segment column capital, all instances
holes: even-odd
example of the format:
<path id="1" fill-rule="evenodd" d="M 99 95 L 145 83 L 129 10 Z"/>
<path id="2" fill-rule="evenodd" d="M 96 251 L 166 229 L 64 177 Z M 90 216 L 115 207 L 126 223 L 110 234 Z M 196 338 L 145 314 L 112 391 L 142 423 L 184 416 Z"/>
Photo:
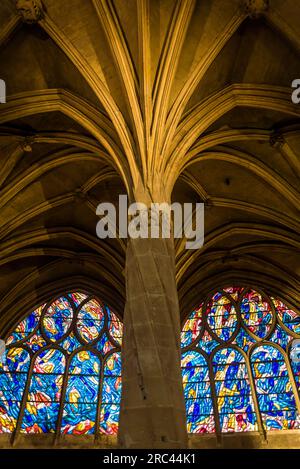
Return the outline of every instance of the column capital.
<path id="1" fill-rule="evenodd" d="M 269 8 L 269 0 L 242 0 L 242 6 L 247 15 L 251 18 L 256 18 L 261 16 L 267 12 Z"/>
<path id="2" fill-rule="evenodd" d="M 45 10 L 41 0 L 14 0 L 15 6 L 18 13 L 22 18 L 23 22 L 28 24 L 32 24 L 36 23 L 42 19 L 44 15 Z"/>

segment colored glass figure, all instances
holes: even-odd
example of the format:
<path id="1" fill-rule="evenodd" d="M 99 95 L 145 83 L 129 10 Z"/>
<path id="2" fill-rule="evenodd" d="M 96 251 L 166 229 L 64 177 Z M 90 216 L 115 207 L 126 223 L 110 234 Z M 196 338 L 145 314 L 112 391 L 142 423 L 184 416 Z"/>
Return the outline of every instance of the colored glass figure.
<path id="1" fill-rule="evenodd" d="M 93 299 L 84 304 L 78 314 L 77 321 L 77 325 L 78 331 L 81 336 L 85 342 L 89 342 L 93 341 L 97 339 L 104 325 L 104 313 L 101 306 L 97 301 Z"/>
<path id="2" fill-rule="evenodd" d="M 17 429 L 22 433 L 56 433 L 79 435 L 100 433 L 113 434 L 117 433 L 121 395 L 121 362 L 120 347 L 123 331 L 121 322 L 111 310 L 96 299 L 82 292 L 71 292 L 42 305 L 21 321 L 10 334 L 6 342 L 7 348 L 6 364 L 0 364 L 0 433 L 11 433 Z"/>
<path id="3" fill-rule="evenodd" d="M 208 365 L 206 360 L 202 354 L 196 351 L 192 351 L 183 353 L 181 362 L 183 382 L 184 393 L 186 405 L 187 417 L 187 428 L 189 433 L 209 433 L 214 432 L 215 428 L 214 415 L 211 394 L 210 382 Z"/>
<path id="4" fill-rule="evenodd" d="M 233 342 L 233 344 L 237 345 L 238 346 L 243 350 L 246 352 L 247 352 L 252 344 L 256 343 L 256 340 L 251 337 L 246 330 L 242 327 L 241 327 L 238 333 Z"/>
<path id="5" fill-rule="evenodd" d="M 89 296 L 83 293 L 77 292 L 71 292 L 73 293 L 69 293 L 68 296 L 69 297 L 72 299 L 76 307 L 77 307 Z"/>
<path id="6" fill-rule="evenodd" d="M 214 353 L 212 361 L 214 372 L 215 387 L 216 391 L 221 430 L 224 432 L 231 432 L 252 431 L 257 430 L 257 422 L 248 374 L 247 368 L 244 356 L 238 350 L 231 348 L 224 348 Z"/>
<path id="7" fill-rule="evenodd" d="M 98 356 L 86 350 L 82 350 L 73 357 L 70 364 L 65 399 L 61 431 L 65 434 L 73 434 L 77 435 L 94 433 L 96 421 L 97 407 L 99 388 L 99 380 L 101 367 L 101 363 Z"/>
<path id="8" fill-rule="evenodd" d="M 202 303 L 199 308 L 192 312 L 188 319 L 186 321 L 183 327 L 181 334 L 181 348 L 185 347 L 189 345 L 197 339 L 200 334 L 201 330 L 202 322 L 202 305 L 203 307 Z"/>
<path id="9" fill-rule="evenodd" d="M 60 350 L 54 349 L 44 349 L 37 357 L 34 363 L 33 372 L 31 378 L 28 395 L 26 401 L 26 405 L 21 426 L 21 433 L 54 433 L 56 428 L 56 424 L 58 416 L 59 406 L 61 395 L 61 391 L 66 360 L 64 355 Z"/>
<path id="10" fill-rule="evenodd" d="M 6 341 L 7 349 L 6 363 L 0 364 L 0 433 L 11 433 L 18 428 L 21 433 L 60 433 L 78 435 L 99 433 L 110 435 L 117 434 L 122 390 L 120 346 L 122 342 L 123 328 L 122 323 L 109 307 L 83 293 L 71 292 L 35 309 L 28 317 L 19 322 Z M 290 369 L 286 364 L 289 359 L 290 344 L 295 337 L 300 337 L 300 316 L 279 300 L 245 287 L 229 286 L 217 291 L 191 313 L 184 323 L 182 334 L 182 374 L 187 416 L 187 426 L 190 433 L 214 433 L 217 427 L 222 432 L 254 431 L 259 429 L 254 403 L 255 398 L 265 430 L 295 429 L 300 427 L 300 420 L 296 410 L 295 383 L 300 392 L 300 365 L 290 361 Z M 268 338 L 268 343 L 260 342 Z M 294 376 L 289 375 L 291 368 Z"/>
<path id="11" fill-rule="evenodd" d="M 279 300 L 272 298 L 274 304 L 278 315 L 278 317 L 281 322 L 285 326 L 292 331 L 300 336 L 300 315 L 299 315 L 295 312 L 289 308 L 282 302 Z"/>
<path id="12" fill-rule="evenodd" d="M 34 311 L 28 316 L 20 322 L 6 342 L 7 345 L 23 340 L 29 336 L 30 336 L 37 326 L 43 309 L 44 305 L 42 305 Z"/>
<path id="13" fill-rule="evenodd" d="M 236 301 L 238 301 L 239 298 L 244 289 L 243 287 L 226 287 L 228 288 L 223 288 L 223 291 L 228 294 Z"/>
<path id="14" fill-rule="evenodd" d="M 285 350 L 287 350 L 287 348 L 288 344 L 292 341 L 292 337 L 281 327 L 277 324 L 272 334 L 269 338 L 269 341 L 275 343 L 279 345 Z"/>
<path id="15" fill-rule="evenodd" d="M 21 348 L 10 348 L 7 353 L 5 364 L 0 362 L 0 433 L 12 433 L 16 427 L 21 404 L 26 383 L 28 371 L 30 364 L 30 357 L 29 352 Z"/>
<path id="16" fill-rule="evenodd" d="M 251 332 L 261 339 L 266 337 L 271 329 L 273 316 L 272 310 L 269 302 L 264 299 L 261 294 L 253 290 L 251 290 L 244 294 L 242 299 L 241 306 L 241 315 L 246 326 L 249 330 Z"/>
<path id="17" fill-rule="evenodd" d="M 196 346 L 198 348 L 203 351 L 204 351 L 208 354 L 210 354 L 216 347 L 220 345 L 220 344 L 217 340 L 213 339 L 209 332 L 206 330 L 205 329 L 199 341 Z"/>
<path id="18" fill-rule="evenodd" d="M 289 360 L 290 345 L 295 338 L 300 336 L 300 314 L 286 306 L 280 299 L 270 298 L 265 294 L 254 289 L 241 286 L 228 286 L 210 295 L 202 304 L 201 313 L 197 315 L 194 310 L 184 323 L 181 336 L 182 342 L 182 373 L 186 405 L 188 431 L 192 433 L 214 432 L 217 427 L 219 432 L 233 432 L 256 431 L 260 429 L 259 420 L 267 431 L 275 430 L 296 429 L 300 428 L 300 417 L 297 411 L 295 395 L 296 389 L 292 384 L 293 379 L 300 392 L 300 364 L 290 361 L 293 377 L 289 373 L 285 360 Z M 208 373 L 209 368 L 213 370 L 213 377 Z M 260 413 L 260 420 L 257 414 L 257 405 Z M 212 395 L 207 392 L 214 388 Z M 219 409 L 216 414 L 213 409 Z M 261 343 L 267 339 L 268 343 Z"/>
<path id="19" fill-rule="evenodd" d="M 121 346 L 122 342 L 123 330 L 123 324 L 119 320 L 115 314 L 106 306 L 107 315 L 108 321 L 108 327 L 110 335 L 114 341 L 117 345 Z"/>
<path id="20" fill-rule="evenodd" d="M 73 316 L 73 312 L 72 307 L 69 301 L 66 297 L 62 297 L 57 299 L 48 307 L 43 319 L 43 324 L 45 333 L 50 340 L 54 342 L 62 338 L 67 332 L 71 324 Z"/>
<path id="21" fill-rule="evenodd" d="M 118 425 L 120 409 L 122 384 L 121 377 L 121 355 L 118 351 L 111 354 L 106 358 L 103 375 L 104 375 L 102 390 L 101 408 L 100 415 L 100 432 L 109 435 L 117 434 L 118 429 Z"/>
<path id="22" fill-rule="evenodd" d="M 255 348 L 251 355 L 251 363 L 253 371 L 258 401 L 264 426 L 268 430 L 275 430 L 299 428 L 299 423 L 297 423 L 297 412 L 295 398 L 287 368 L 283 355 L 278 349 L 270 345 L 263 345 Z"/>
<path id="23" fill-rule="evenodd" d="M 228 341 L 231 337 L 235 331 L 237 327 L 237 316 L 235 307 L 231 300 L 227 296 L 222 294 L 218 292 L 207 304 L 207 322 L 212 332 L 213 332 L 223 341 Z"/>

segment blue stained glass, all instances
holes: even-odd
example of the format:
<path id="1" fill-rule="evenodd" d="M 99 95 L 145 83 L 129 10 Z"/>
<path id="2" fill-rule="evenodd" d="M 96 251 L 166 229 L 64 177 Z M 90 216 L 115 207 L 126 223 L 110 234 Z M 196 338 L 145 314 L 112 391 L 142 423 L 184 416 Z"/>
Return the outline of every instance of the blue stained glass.
<path id="1" fill-rule="evenodd" d="M 37 332 L 24 342 L 23 341 L 24 345 L 25 345 L 30 348 L 33 353 L 35 353 L 39 350 L 47 345 L 47 343 L 42 336 L 39 330 Z"/>
<path id="2" fill-rule="evenodd" d="M 286 350 L 287 346 L 291 340 L 292 338 L 287 332 L 278 325 L 277 325 L 273 333 L 269 339 L 268 340 L 279 345 L 285 350 Z"/>
<path id="3" fill-rule="evenodd" d="M 252 361 L 266 361 L 270 362 L 271 361 L 278 360 L 283 361 L 283 359 L 282 355 L 279 350 L 275 347 L 270 345 L 260 345 L 253 350 L 251 356 Z"/>
<path id="4" fill-rule="evenodd" d="M 100 432 L 109 435 L 117 434 L 118 428 L 119 417 L 120 409 L 120 405 L 115 405 L 105 404 L 101 406 L 100 419 Z"/>
<path id="5" fill-rule="evenodd" d="M 107 358 L 105 362 L 104 371 L 104 376 L 121 376 L 121 365 L 122 367 L 121 358 L 121 354 L 120 352 L 117 352 L 110 354 Z"/>
<path id="6" fill-rule="evenodd" d="M 6 342 L 7 346 L 17 341 L 19 341 L 23 340 L 33 332 L 37 326 L 41 315 L 42 310 L 44 306 L 45 305 L 42 305 L 34 311 L 31 314 L 21 321 L 9 337 Z"/>
<path id="7" fill-rule="evenodd" d="M 198 337 L 201 331 L 202 327 L 202 304 L 197 310 L 193 311 L 184 325 L 181 334 L 181 348 L 185 347 L 195 341 Z"/>
<path id="8" fill-rule="evenodd" d="M 80 435 L 87 434 L 95 434 L 95 427 L 97 408 L 97 404 L 85 403 L 76 403 L 66 403 L 64 406 L 61 429 L 61 433 L 66 434 Z"/>
<path id="9" fill-rule="evenodd" d="M 274 413 L 295 408 L 295 400 L 294 396 L 291 391 L 287 392 L 279 393 L 257 394 L 259 404 L 261 411 Z"/>
<path id="10" fill-rule="evenodd" d="M 27 373 L 21 372 L 15 373 L 0 373 L 0 400 L 11 401 L 9 400 L 16 401 L 21 401 L 27 379 Z"/>
<path id="11" fill-rule="evenodd" d="M 300 392 L 300 363 L 298 363 L 291 361 L 291 364 L 293 372 L 295 379 L 296 384 L 299 392 Z"/>
<path id="12" fill-rule="evenodd" d="M 183 382 L 190 382 L 209 381 L 209 377 L 208 368 L 207 366 L 205 367 L 188 367 L 182 368 L 182 372 Z"/>
<path id="13" fill-rule="evenodd" d="M 74 404 L 78 402 L 91 403 L 97 403 L 99 383 L 99 377 L 97 376 L 70 375 L 68 378 L 67 390 L 66 391 L 65 401 L 69 402 Z"/>
<path id="14" fill-rule="evenodd" d="M 212 297 L 212 302 L 219 302 L 221 305 L 224 300 L 226 303 L 231 302 L 225 297 L 227 296 L 222 294 L 224 293 L 221 291 L 217 291 Z"/>
<path id="15" fill-rule="evenodd" d="M 242 396 L 250 395 L 251 393 L 251 389 L 250 382 L 246 379 L 229 379 L 225 378 L 224 380 L 217 381 L 216 379 L 215 383 L 216 393 L 219 394 L 223 393 L 224 389 L 229 389 L 233 390 L 238 393 Z M 247 375 L 245 374 L 247 373 L 243 372 L 243 376 Z"/>
<path id="16" fill-rule="evenodd" d="M 223 291 L 228 294 L 236 301 L 238 300 L 240 296 L 244 289 L 243 287 L 226 287 L 228 288 L 223 288 Z"/>
<path id="17" fill-rule="evenodd" d="M 220 414 L 243 413 L 243 412 L 247 413 L 248 412 L 252 415 L 254 412 L 254 407 L 252 397 L 249 395 L 243 395 L 238 392 L 238 390 L 232 390 L 231 388 L 232 395 L 227 394 L 217 398 L 217 401 Z"/>
<path id="18" fill-rule="evenodd" d="M 105 377 L 103 381 L 102 396 L 102 403 L 113 404 L 120 404 L 121 398 L 121 387 L 122 389 L 121 377 Z"/>
<path id="19" fill-rule="evenodd" d="M 71 361 L 66 392 L 62 423 L 61 432 L 65 434 L 72 434 L 77 435 L 94 433 L 95 429 L 96 414 L 99 389 L 100 365 L 100 361 L 98 357 L 89 351 L 83 350 L 74 355 Z"/>
<path id="20" fill-rule="evenodd" d="M 219 342 L 218 342 L 214 339 L 212 337 L 207 331 L 204 331 L 204 332 L 196 347 L 200 349 L 201 350 L 205 351 L 208 355 L 212 353 L 215 348 L 220 345 Z"/>
<path id="21" fill-rule="evenodd" d="M 216 352 L 213 357 L 212 363 L 217 365 L 222 364 L 227 365 L 233 363 L 237 363 L 238 365 L 245 362 L 245 359 L 243 355 L 237 350 L 229 347 L 230 348 L 224 348 Z"/>
<path id="22" fill-rule="evenodd" d="M 188 433 L 211 433 L 215 432 L 215 422 L 214 418 L 213 411 L 209 414 L 205 414 L 203 415 L 199 414 L 198 409 L 198 402 L 190 402 L 186 404 L 187 420 L 187 429 Z"/>
<path id="23" fill-rule="evenodd" d="M 62 352 L 56 349 L 46 349 L 41 352 L 34 362 L 33 373 L 30 384 L 29 393 L 27 397 L 27 402 L 21 426 L 21 433 L 34 433 L 55 432 L 57 418 L 58 414 L 62 383 L 62 374 L 65 368 L 65 358 Z"/>
<path id="24" fill-rule="evenodd" d="M 206 359 L 203 356 L 203 355 L 196 351 L 192 350 L 182 353 L 181 360 L 181 366 L 182 368 L 187 367 L 206 367 L 207 365 Z"/>
<path id="25" fill-rule="evenodd" d="M 187 428 L 189 432 L 204 433 L 213 432 L 215 428 L 211 395 L 211 388 L 209 378 L 209 371 L 206 360 L 202 354 L 194 350 L 182 353 L 182 357 L 181 362 L 184 393 L 186 405 L 187 417 Z"/>
<path id="26" fill-rule="evenodd" d="M 49 374 L 54 373 L 63 374 L 65 369 L 66 360 L 64 354 L 60 350 L 54 349 L 47 349 L 42 351 L 37 357 L 34 364 L 33 371 L 35 373 L 45 373 Z"/>
<path id="27" fill-rule="evenodd" d="M 295 424 L 292 414 L 282 412 L 285 411 L 296 411 L 296 406 L 295 399 L 292 390 L 285 362 L 281 353 L 277 348 L 269 345 L 264 345 L 256 348 L 253 352 L 251 356 L 252 367 L 254 375 L 259 405 L 262 415 L 262 419 L 267 430 L 294 428 Z M 277 390 L 281 392 L 274 392 Z"/>
<path id="28" fill-rule="evenodd" d="M 97 343 L 95 346 L 96 348 L 102 355 L 103 356 L 114 348 L 113 344 L 111 342 L 107 336 L 107 335 L 105 332 L 101 337 L 101 338 Z"/>
<path id="29" fill-rule="evenodd" d="M 108 434 L 117 433 L 121 392 L 121 355 L 106 333 L 101 335 L 105 322 L 109 328 L 109 332 L 116 343 L 120 346 L 122 338 L 122 325 L 118 318 L 108 307 L 103 309 L 95 298 L 84 303 L 89 296 L 84 293 L 72 292 L 53 301 L 45 312 L 43 304 L 20 322 L 6 341 L 6 345 L 20 340 L 32 353 L 22 348 L 8 348 L 6 355 L 6 363 L 0 364 L 0 433 L 10 433 L 15 430 L 21 402 L 25 398 L 25 407 L 21 429 L 21 433 L 52 433 L 56 431 L 58 412 L 61 405 L 62 391 L 66 367 L 66 358 L 72 354 L 65 383 L 65 402 L 63 403 L 62 432 L 77 435 L 95 433 L 95 427 L 99 396 L 100 376 L 103 371 L 103 398 L 108 404 L 102 406 L 101 423 L 101 431 Z M 84 349 L 82 341 L 93 342 L 93 347 L 106 357 L 103 369 L 101 367 L 101 360 L 97 353 Z M 28 371 L 32 357 L 35 352 L 40 352 L 34 360 L 28 394 L 24 396 L 24 391 L 28 378 Z M 74 305 L 77 309 L 75 319 L 73 309 Z M 56 348 L 52 342 L 60 341 Z M 81 339 L 77 336 L 76 327 Z M 50 350 L 49 343 L 53 346 Z"/>
<path id="30" fill-rule="evenodd" d="M 14 401 L 10 398 L 9 400 L 5 400 L 0 398 L 0 434 L 7 433 L 11 433 L 15 430 L 19 413 L 20 407 L 20 402 Z"/>
<path id="31" fill-rule="evenodd" d="M 207 323 L 211 330 L 223 341 L 228 341 L 236 330 L 238 324 L 236 311 L 234 305 L 231 301 L 227 296 L 223 295 L 224 296 L 219 297 L 208 302 Z"/>
<path id="32" fill-rule="evenodd" d="M 188 413 L 192 413 L 192 417 L 191 421 L 196 420 L 202 415 L 209 415 L 213 414 L 213 410 L 212 401 L 210 397 L 207 398 L 205 397 L 201 398 L 195 399 L 186 398 L 186 409 Z"/>
<path id="33" fill-rule="evenodd" d="M 280 377 L 276 376 L 270 376 L 272 377 L 257 378 L 256 383 L 256 385 L 257 393 L 261 393 L 264 394 L 272 390 L 272 392 L 277 393 L 292 392 L 292 387 L 288 376 L 284 376 Z"/>
<path id="34" fill-rule="evenodd" d="M 201 310 L 199 323 L 194 323 L 195 311 L 186 319 L 181 335 L 181 345 L 186 350 L 182 355 L 182 374 L 187 416 L 187 432 L 197 433 L 215 431 L 213 411 L 201 407 L 210 396 L 210 377 L 205 358 L 201 354 L 197 354 L 197 350 L 212 356 L 211 362 L 214 373 L 214 383 L 220 419 L 221 432 L 257 431 L 258 427 L 248 369 L 249 358 L 240 352 L 248 353 L 251 348 L 250 365 L 253 372 L 255 386 L 264 426 L 267 430 L 282 429 L 300 429 L 300 417 L 297 413 L 294 392 L 288 371 L 281 350 L 287 350 L 293 338 L 283 326 L 300 335 L 300 315 L 290 309 L 279 300 L 272 298 L 277 315 L 275 319 L 273 306 L 265 295 L 253 290 L 246 290 L 242 287 L 229 287 L 213 294 L 208 301 L 206 311 Z M 297 386 L 300 392 L 300 364 L 290 362 Z M 238 346 L 239 350 L 229 345 L 220 349 L 220 344 L 225 342 L 232 341 L 232 345 Z M 253 348 L 253 345 L 268 337 L 268 342 Z M 240 326 L 238 322 L 238 313 L 242 317 L 244 324 Z M 210 331 L 217 335 L 218 339 L 213 338 Z M 275 343 L 280 349 L 270 344 Z M 197 337 L 197 344 L 193 343 Z M 237 314 L 234 305 L 238 308 Z"/>
<path id="35" fill-rule="evenodd" d="M 251 337 L 245 330 L 243 327 L 241 327 L 237 335 L 233 341 L 232 343 L 240 347 L 243 351 L 247 352 L 252 344 L 256 342 L 256 340 Z"/>
<path id="36" fill-rule="evenodd" d="M 0 364 L 0 433 L 12 433 L 15 429 L 17 422 L 20 406 L 27 380 L 27 373 L 30 363 L 30 356 L 28 352 L 21 348 L 12 348 L 7 351 L 6 361 L 5 364 Z"/>
<path id="37" fill-rule="evenodd" d="M 269 431 L 275 430 L 298 429 L 300 428 L 300 424 L 299 417 L 296 410 L 292 410 L 287 411 L 277 410 L 279 411 L 264 413 L 266 412 L 261 412 L 262 418 L 265 428 Z"/>
<path id="38" fill-rule="evenodd" d="M 66 350 L 69 354 L 76 350 L 78 348 L 82 347 L 82 345 L 78 340 L 74 333 L 72 332 L 71 331 L 70 335 L 65 338 L 60 344 L 61 347 Z"/>
<path id="39" fill-rule="evenodd" d="M 86 350 L 82 350 L 74 355 L 71 361 L 69 369 L 69 373 L 71 374 L 94 375 L 98 375 L 100 371 L 100 360 L 96 355 L 91 352 Z"/>
<path id="40" fill-rule="evenodd" d="M 77 307 L 89 296 L 83 293 L 77 292 L 71 292 L 73 293 L 69 293 L 68 296 L 69 297 L 72 299 L 76 307 Z"/>
<path id="41" fill-rule="evenodd" d="M 93 341 L 97 339 L 104 324 L 104 313 L 100 303 L 93 299 L 83 305 L 81 309 L 78 314 L 77 324 L 77 328 L 79 333 L 83 339 L 87 342 Z"/>
<path id="42" fill-rule="evenodd" d="M 72 322 L 73 314 L 73 310 L 70 302 L 67 297 L 62 297 L 55 300 L 48 308 L 44 316 L 43 320 L 43 324 L 45 333 L 51 341 L 55 341 L 61 339 L 67 332 Z"/>
<path id="43" fill-rule="evenodd" d="M 43 374 L 33 374 L 30 385 L 29 391 L 29 395 L 27 400 L 33 402 L 45 402 L 50 401 L 59 402 L 61 395 L 61 390 L 63 379 L 63 375 Z"/>
<path id="44" fill-rule="evenodd" d="M 208 381 L 204 381 L 206 382 L 187 382 L 183 384 L 184 391 L 184 395 L 186 399 L 197 399 L 205 397 L 210 397 L 211 393 L 210 382 Z"/>
<path id="45" fill-rule="evenodd" d="M 60 403 L 55 403 L 48 401 L 44 402 L 27 402 L 22 423 L 21 428 L 21 433 L 53 433 L 55 432 L 58 415 L 59 407 Z"/>
<path id="46" fill-rule="evenodd" d="M 253 431 L 257 427 L 253 400 L 251 394 L 251 388 L 244 356 L 238 350 L 231 348 L 224 348 L 216 352 L 213 357 L 213 366 L 215 374 L 216 391 L 217 395 L 217 401 L 220 417 L 220 424 L 223 432 L 240 431 Z"/>
<path id="47" fill-rule="evenodd" d="M 4 372 L 27 372 L 29 368 L 30 362 L 30 356 L 28 352 L 22 348 L 12 348 L 8 349 L 6 357 L 6 364 L 4 365 L 0 364 L 0 370 Z"/>
<path id="48" fill-rule="evenodd" d="M 121 345 L 122 341 L 123 331 L 123 325 L 116 315 L 115 314 L 107 305 L 106 308 L 108 320 L 108 326 L 109 332 L 112 338 L 113 338 L 117 345 Z"/>
<path id="49" fill-rule="evenodd" d="M 266 377 L 271 377 L 288 376 L 288 372 L 284 361 L 278 361 L 272 360 L 274 361 L 258 362 L 260 361 L 253 362 L 252 367 L 254 372 L 257 377 L 257 378 Z"/>
<path id="50" fill-rule="evenodd" d="M 295 333 L 299 335 L 300 335 L 300 315 L 286 306 L 283 302 L 277 299 L 273 298 L 272 299 L 278 316 L 282 323 L 288 328 Z"/>
<path id="51" fill-rule="evenodd" d="M 254 431 L 258 431 L 258 426 L 256 418 L 256 414 L 252 411 L 252 407 L 249 406 L 244 412 L 235 411 L 234 413 L 226 413 L 220 414 L 220 425 L 222 432 L 230 433 L 233 432 Z"/>
<path id="52" fill-rule="evenodd" d="M 267 300 L 263 298 L 261 294 L 253 290 L 251 290 L 244 294 L 240 307 L 241 309 L 241 315 L 246 326 L 253 334 L 260 338 L 265 338 L 268 334 L 271 328 L 273 319 L 273 314 L 272 309 L 270 305 Z"/>

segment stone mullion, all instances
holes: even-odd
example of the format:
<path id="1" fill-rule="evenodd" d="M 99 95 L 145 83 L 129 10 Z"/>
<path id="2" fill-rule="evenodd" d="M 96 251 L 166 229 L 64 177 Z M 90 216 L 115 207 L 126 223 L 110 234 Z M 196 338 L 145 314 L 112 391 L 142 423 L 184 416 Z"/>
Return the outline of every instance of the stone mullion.
<path id="1" fill-rule="evenodd" d="M 63 381 L 61 393 L 60 398 L 60 404 L 56 427 L 55 445 L 56 445 L 60 442 L 61 434 L 61 427 L 65 402 L 66 393 L 69 379 L 69 368 L 74 354 L 72 354 L 68 359 L 63 376 Z"/>
<path id="2" fill-rule="evenodd" d="M 37 353 L 30 357 L 32 358 L 31 359 L 30 366 L 28 371 L 27 378 L 25 386 L 23 393 L 22 401 L 20 405 L 19 413 L 18 418 L 16 425 L 16 427 L 11 437 L 11 443 L 13 447 L 14 445 L 17 437 L 20 431 L 23 418 L 28 396 L 30 385 L 33 374 L 33 370 L 35 361 L 38 354 Z"/>
<path id="3" fill-rule="evenodd" d="M 247 353 L 245 360 L 248 373 L 248 375 L 250 386 L 252 396 L 254 407 L 256 414 L 258 426 L 258 430 L 261 436 L 264 440 L 267 440 L 267 433 L 264 426 L 262 418 L 258 400 L 256 388 L 256 383 L 251 364 L 251 360 Z"/>
<path id="4" fill-rule="evenodd" d="M 215 424 L 215 432 L 218 444 L 221 444 L 222 436 L 222 432 L 220 424 L 220 419 L 218 403 L 218 397 L 216 392 L 215 379 L 215 374 L 213 368 L 212 362 L 212 358 L 211 356 L 208 362 L 209 374 L 211 389 L 211 396 L 213 408 Z"/>
<path id="5" fill-rule="evenodd" d="M 97 443 L 101 440 L 100 423 L 101 412 L 102 398 L 103 387 L 104 375 L 104 371 L 106 360 L 101 360 L 101 364 L 99 381 L 98 390 L 97 407 L 96 414 L 95 427 L 95 431 L 94 442 Z"/>

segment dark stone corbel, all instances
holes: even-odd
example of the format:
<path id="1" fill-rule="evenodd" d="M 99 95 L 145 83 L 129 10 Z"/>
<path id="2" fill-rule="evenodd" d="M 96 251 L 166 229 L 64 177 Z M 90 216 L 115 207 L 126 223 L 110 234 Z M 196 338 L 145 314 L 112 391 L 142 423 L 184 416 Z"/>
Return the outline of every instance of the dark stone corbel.
<path id="1" fill-rule="evenodd" d="M 18 13 L 21 17 L 23 21 L 28 24 L 32 24 L 36 23 L 42 19 L 43 19 L 45 11 L 43 4 L 41 0 L 14 0 L 15 6 Z"/>
<path id="2" fill-rule="evenodd" d="M 279 133 L 274 132 L 270 137 L 270 145 L 275 148 L 278 149 L 279 149 L 284 145 L 285 141 L 283 136 Z"/>
<path id="3" fill-rule="evenodd" d="M 20 144 L 20 145 L 22 149 L 25 153 L 30 153 L 32 152 L 32 148 L 34 143 L 34 137 L 32 136 L 27 136 L 29 137 L 25 137 L 23 141 Z"/>
<path id="4" fill-rule="evenodd" d="M 268 11 L 269 7 L 269 0 L 243 0 L 242 5 L 247 15 L 251 18 L 258 18 L 262 16 Z"/>

